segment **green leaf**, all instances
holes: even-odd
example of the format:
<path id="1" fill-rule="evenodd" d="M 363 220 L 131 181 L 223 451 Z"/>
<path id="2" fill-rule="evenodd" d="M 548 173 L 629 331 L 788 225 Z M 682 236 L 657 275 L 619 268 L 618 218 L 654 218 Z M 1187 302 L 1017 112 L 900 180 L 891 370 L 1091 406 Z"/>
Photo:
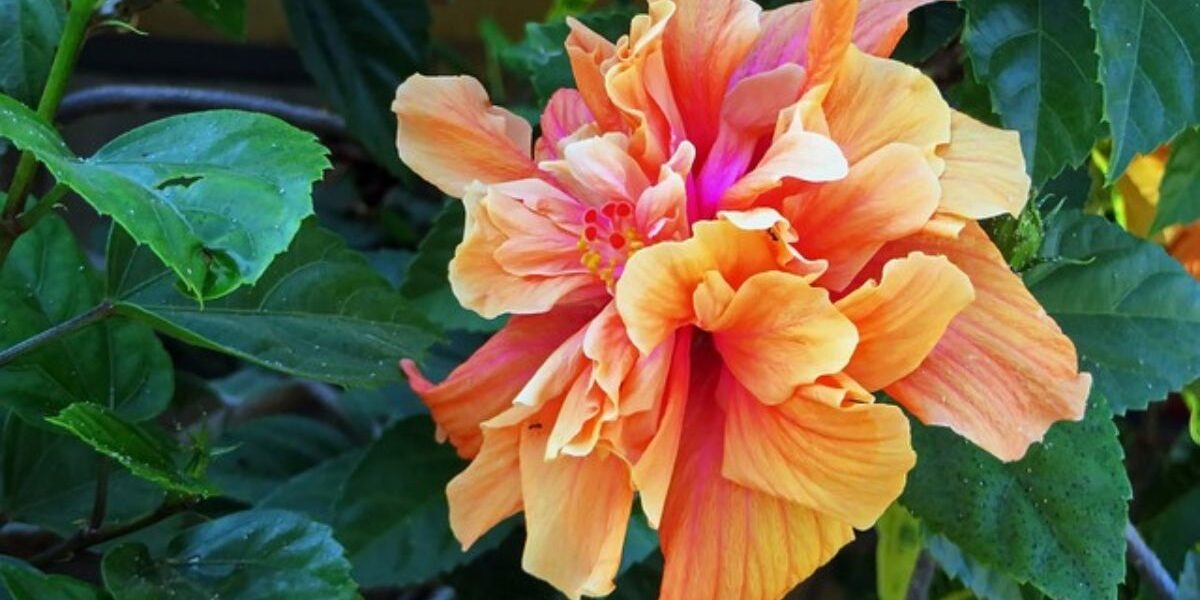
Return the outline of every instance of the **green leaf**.
<path id="1" fill-rule="evenodd" d="M 926 542 L 926 549 L 946 574 L 960 582 L 981 600 L 1022 600 L 1021 588 L 1016 582 L 997 571 L 986 567 L 973 560 L 943 536 L 935 535 L 928 538 Z"/>
<path id="2" fill-rule="evenodd" d="M 0 0 L 0 93 L 11 96 L 32 107 L 38 102 L 48 76 L 55 51 L 65 23 L 65 3 L 61 0 Z"/>
<path id="3" fill-rule="evenodd" d="M 526 23 L 524 40 L 505 49 L 501 58 L 507 67 L 529 80 L 539 100 L 543 103 L 558 89 L 576 87 L 564 45 L 570 29 L 562 18 L 544 23 Z M 616 7 L 580 15 L 579 20 L 604 37 L 613 40 L 628 32 L 629 23 L 636 10 L 632 7 Z"/>
<path id="4" fill-rule="evenodd" d="M 1188 429 L 1190 436 L 1195 443 L 1200 445 L 1200 382 L 1194 382 L 1183 390 L 1181 394 L 1190 413 Z"/>
<path id="5" fill-rule="evenodd" d="M 1094 51 L 1095 38 L 1088 24 L 1088 13 L 1080 0 L 964 0 L 967 18 L 963 37 L 977 78 L 990 89 L 993 105 L 1005 127 L 1019 131 L 1027 166 L 1035 185 L 1039 185 L 1070 165 L 1078 165 L 1086 158 L 1099 133 L 1101 118 L 1101 91 L 1097 83 L 1097 58 Z"/>
<path id="6" fill-rule="evenodd" d="M 276 415 L 253 420 L 227 431 L 220 441 L 221 445 L 235 447 L 232 451 L 216 459 L 209 471 L 210 478 L 221 488 L 223 495 L 250 504 L 255 504 L 276 490 L 281 484 L 331 458 L 349 450 L 349 441 L 344 434 L 314 419 L 293 415 Z"/>
<path id="7" fill-rule="evenodd" d="M 1048 262 L 1026 272 L 1026 282 L 1033 294 L 1076 345 L 1082 369 L 1093 374 L 1094 391 L 1102 395 L 1117 414 L 1144 407 L 1200 377 L 1200 346 L 1193 342 L 1200 337 L 1200 284 L 1157 245 L 1134 237 L 1104 219 L 1074 211 L 1062 211 L 1048 222 L 1042 254 Z"/>
<path id="8" fill-rule="evenodd" d="M 461 330 L 479 332 L 494 332 L 505 322 L 502 318 L 487 320 L 461 306 L 451 290 L 448 279 L 448 265 L 462 239 L 465 214 L 461 203 L 456 201 L 447 204 L 420 245 L 416 256 L 407 269 L 400 291 L 411 300 L 413 305 L 431 320 L 447 330 Z"/>
<path id="9" fill-rule="evenodd" d="M 418 416 L 399 421 L 374 443 L 346 481 L 336 511 L 335 530 L 355 567 L 355 579 L 363 586 L 399 586 L 423 581 L 461 565 L 500 542 L 510 529 L 504 526 L 497 527 L 464 554 L 450 530 L 445 486 L 464 466 L 451 447 L 435 443 L 433 427 L 428 417 Z"/>
<path id="10" fill-rule="evenodd" d="M 312 135 L 271 116 L 237 111 L 210 111 L 171 117 L 142 126 L 113 140 L 88 159 L 78 158 L 68 149 L 52 126 L 13 99 L 0 96 L 0 137 L 10 138 L 16 147 L 35 153 L 60 182 L 68 185 L 98 211 L 113 218 L 137 240 L 148 245 L 179 276 L 190 291 L 201 298 L 218 298 L 242 285 L 256 282 L 275 256 L 287 248 L 303 219 L 312 213 L 311 187 L 329 165 L 325 150 Z"/>
<path id="11" fill-rule="evenodd" d="M 1178 600 L 1200 600 L 1200 553 L 1200 548 L 1190 551 L 1185 560 L 1184 568 L 1179 580 L 1179 593 Z"/>
<path id="12" fill-rule="evenodd" d="M 61 575 L 46 575 L 23 562 L 0 555 L 0 581 L 13 600 L 101 600 L 102 596 L 96 588 L 84 582 Z"/>
<path id="13" fill-rule="evenodd" d="M 878 540 L 875 553 L 876 561 L 876 586 L 880 600 L 903 600 L 906 596 L 914 570 L 923 547 L 923 532 L 920 521 L 899 504 L 893 503 L 874 525 Z"/>
<path id="14" fill-rule="evenodd" d="M 1144 522 L 1137 522 L 1138 529 L 1143 532 L 1144 539 L 1170 574 L 1180 574 L 1185 567 L 1188 553 L 1194 549 L 1200 537 L 1200 511 L 1195 510 L 1200 504 L 1200 486 L 1195 485 L 1194 475 L 1191 488 L 1179 494 L 1169 502 L 1150 519 Z"/>
<path id="15" fill-rule="evenodd" d="M 46 419 L 51 423 L 63 428 L 99 452 L 117 461 L 135 475 L 160 486 L 167 490 L 189 496 L 205 497 L 216 494 L 216 490 L 212 485 L 185 472 L 179 465 L 182 452 L 178 445 L 157 430 L 130 423 L 97 405 L 80 403 L 69 406 L 56 416 Z"/>
<path id="16" fill-rule="evenodd" d="M 181 0 L 182 6 L 199 18 L 220 31 L 235 38 L 243 38 L 246 33 L 246 0 Z"/>
<path id="17" fill-rule="evenodd" d="M 72 403 L 87 402 L 109 407 L 125 418 L 137 421 L 156 417 L 170 402 L 174 385 L 170 360 L 151 329 L 145 325 L 117 318 L 92 325 L 69 336 L 54 341 L 0 368 L 0 404 L 41 426 L 43 417 L 55 414 Z M 7 348 L 96 307 L 102 300 L 101 283 L 63 221 L 51 215 L 18 239 L 0 273 L 0 348 Z"/>
<path id="18" fill-rule="evenodd" d="M 913 422 L 913 445 L 919 457 L 901 501 L 934 532 L 944 535 L 972 558 L 1021 582 L 1029 582 L 1053 598 L 1115 598 L 1116 587 L 1125 577 L 1125 544 L 1123 535 L 1131 489 L 1122 464 L 1123 454 L 1109 410 L 1100 396 L 1093 396 L 1083 422 L 1055 424 L 1042 443 L 1033 445 L 1021 461 L 1004 464 L 945 427 L 927 427 Z"/>
<path id="19" fill-rule="evenodd" d="M 1200 130 L 1191 129 L 1186 131 L 1173 142 L 1160 187 L 1160 196 L 1154 221 L 1150 229 L 1149 235 L 1155 235 L 1164 228 L 1176 224 L 1189 224 L 1200 219 Z"/>
<path id="20" fill-rule="evenodd" d="M 91 510 L 101 457 L 89 447 L 64 432 L 36 427 L 20 419 L 8 418 L 0 439 L 0 512 L 10 519 L 43 527 L 63 536 L 69 536 L 77 530 L 79 519 L 86 517 Z M 127 521 L 153 510 L 161 501 L 163 493 L 155 486 L 118 469 L 109 476 L 108 519 L 109 524 Z"/>
<path id="21" fill-rule="evenodd" d="M 402 381 L 396 363 L 401 357 L 419 357 L 437 339 L 436 330 L 375 272 L 361 255 L 345 248 L 344 242 L 310 222 L 302 227 L 291 248 L 274 262 L 256 285 L 202 306 L 178 292 L 167 269 L 144 247 L 137 247 L 125 233 L 115 229 L 108 245 L 109 293 L 118 301 L 119 312 L 144 319 L 162 331 L 195 345 L 231 354 L 264 367 L 298 376 L 350 386 L 373 386 Z"/>
<path id="22" fill-rule="evenodd" d="M 431 17 L 426 0 L 285 0 L 284 5 L 293 40 L 303 62 L 334 109 L 345 118 L 348 128 L 364 145 L 373 158 L 395 174 L 405 173 L 395 149 L 396 121 L 390 109 L 396 86 L 427 63 Z"/>
<path id="23" fill-rule="evenodd" d="M 346 481 L 356 466 L 361 460 L 365 452 L 360 450 L 354 450 L 324 462 L 308 470 L 298 474 L 275 488 L 257 503 L 257 508 L 270 508 L 294 511 L 304 513 L 313 520 L 328 524 L 333 523 L 335 518 L 335 507 Z"/>
<path id="24" fill-rule="evenodd" d="M 291 600 L 349 600 L 357 597 L 356 586 L 350 578 L 350 566 L 327 526 L 311 522 L 296 514 L 283 511 L 266 510 L 237 513 L 197 526 L 182 533 L 169 544 L 167 557 L 153 558 L 145 545 L 125 544 L 110 550 L 103 559 L 102 568 L 105 585 L 115 600 L 159 600 L 166 597 L 181 600 L 257 600 L 280 598 Z"/>
<path id="25" fill-rule="evenodd" d="M 1149 152 L 1173 137 L 1185 127 L 1200 121 L 1200 11 L 1193 0 L 1086 0 L 1091 10 L 1091 22 L 1098 35 L 1100 79 L 1104 87 L 1104 115 L 1112 127 L 1113 150 L 1108 177 L 1109 182 L 1115 181 L 1136 154 Z"/>
<path id="26" fill-rule="evenodd" d="M 1033 203 L 1028 203 L 1017 218 L 1007 215 L 1003 215 L 987 220 L 983 224 L 989 236 L 1000 250 L 1011 267 L 1017 271 L 1022 271 L 1035 262 L 1041 249 L 1044 236 L 1044 226 L 1039 208 Z"/>
<path id="27" fill-rule="evenodd" d="M 892 53 L 891 58 L 914 65 L 924 62 L 939 50 L 947 46 L 963 30 L 964 12 L 957 4 L 949 2 L 937 2 L 916 9 L 908 15 L 908 28 Z"/>

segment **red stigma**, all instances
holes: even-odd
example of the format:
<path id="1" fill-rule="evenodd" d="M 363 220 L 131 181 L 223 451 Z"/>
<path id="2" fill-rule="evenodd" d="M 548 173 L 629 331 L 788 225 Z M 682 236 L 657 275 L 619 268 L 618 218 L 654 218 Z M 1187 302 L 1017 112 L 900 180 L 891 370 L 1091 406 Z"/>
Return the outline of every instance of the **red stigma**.
<path id="1" fill-rule="evenodd" d="M 632 208 L 630 204 L 626 203 L 622 203 L 616 206 L 616 212 L 619 217 L 629 217 L 632 213 Z"/>
<path id="2" fill-rule="evenodd" d="M 593 208 L 589 208 L 584 215 L 584 223 L 596 223 L 598 219 L 598 215 L 597 211 Z"/>
<path id="3" fill-rule="evenodd" d="M 602 208 L 603 214 L 611 219 L 614 215 L 616 211 L 616 205 L 612 203 L 606 203 Z"/>
<path id="4" fill-rule="evenodd" d="M 609 243 L 613 248 L 618 250 L 624 246 L 627 240 L 621 234 L 617 233 L 612 233 L 609 238 Z"/>
<path id="5" fill-rule="evenodd" d="M 598 236 L 598 231 L 596 227 L 592 226 L 588 226 L 584 231 L 584 235 L 588 241 L 595 241 Z"/>

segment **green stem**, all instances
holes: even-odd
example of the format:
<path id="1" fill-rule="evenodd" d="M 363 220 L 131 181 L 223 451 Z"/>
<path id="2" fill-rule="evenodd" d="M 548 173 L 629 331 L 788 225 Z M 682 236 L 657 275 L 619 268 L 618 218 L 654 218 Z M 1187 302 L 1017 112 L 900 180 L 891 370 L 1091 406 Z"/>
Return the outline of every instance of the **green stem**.
<path id="1" fill-rule="evenodd" d="M 108 302 L 104 302 L 86 312 L 54 326 L 47 330 L 5 349 L 0 350 L 0 368 L 27 353 L 35 350 L 45 345 L 75 333 L 84 328 L 107 318 L 113 314 L 115 306 Z"/>
<path id="2" fill-rule="evenodd" d="M 58 183 L 31 208 L 26 211 L 19 216 L 17 221 L 20 231 L 27 231 L 37 224 L 37 222 L 52 210 L 63 198 L 68 193 L 69 189 L 65 184 Z"/>
<path id="3" fill-rule="evenodd" d="M 97 531 L 103 526 L 107 513 L 109 478 L 112 464 L 108 458 L 101 456 L 99 460 L 98 471 L 93 505 L 88 525 L 90 530 Z"/>
<path id="4" fill-rule="evenodd" d="M 54 546 L 30 558 L 28 562 L 36 566 L 44 566 L 69 557 L 78 552 L 125 536 L 150 527 L 188 509 L 190 504 L 186 502 L 176 502 L 166 501 L 153 512 L 127 523 L 97 530 L 80 529 L 76 534 L 63 540 Z"/>
<path id="5" fill-rule="evenodd" d="M 53 60 L 47 82 L 37 107 L 37 112 L 46 122 L 52 122 L 67 88 L 67 84 L 76 62 L 82 44 L 95 9 L 96 0 L 72 0 L 70 9 L 61 39 Z M 5 220 L 12 220 L 24 207 L 24 200 L 32 185 L 37 168 L 37 160 L 31 152 L 24 152 L 21 156 L 10 187 L 4 212 Z"/>

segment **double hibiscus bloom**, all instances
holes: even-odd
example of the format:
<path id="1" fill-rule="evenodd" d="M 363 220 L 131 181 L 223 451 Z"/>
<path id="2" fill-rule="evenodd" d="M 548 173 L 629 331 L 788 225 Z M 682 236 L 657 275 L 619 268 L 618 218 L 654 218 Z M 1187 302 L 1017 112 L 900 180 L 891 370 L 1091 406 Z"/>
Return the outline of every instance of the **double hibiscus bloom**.
<path id="1" fill-rule="evenodd" d="M 396 91 L 399 156 L 417 173 L 466 206 L 465 236 L 450 266 L 451 285 L 462 304 L 486 317 L 513 315 L 506 326 L 439 385 L 427 381 L 409 360 L 401 363 L 440 429 L 470 466 L 448 485 L 452 528 L 466 547 L 502 520 L 523 511 L 528 534 L 522 566 L 573 598 L 611 592 L 635 495 L 650 523 L 659 530 L 665 562 L 662 599 L 778 599 L 874 522 L 900 492 L 915 461 L 905 409 L 924 423 L 948 426 L 1003 460 L 1017 460 L 1055 421 L 1082 417 L 1091 377 L 1078 371 L 1074 347 L 1015 276 L 975 220 L 1023 209 L 1030 188 L 1016 134 L 991 128 L 951 109 L 922 72 L 888 58 L 919 0 L 816 0 L 765 12 L 749 0 L 653 0 L 615 45 L 575 21 L 566 44 L 578 89 L 555 93 L 541 118 L 539 140 L 523 119 L 492 104 L 473 78 L 413 76 Z M 873 402 L 881 390 L 901 406 Z"/>

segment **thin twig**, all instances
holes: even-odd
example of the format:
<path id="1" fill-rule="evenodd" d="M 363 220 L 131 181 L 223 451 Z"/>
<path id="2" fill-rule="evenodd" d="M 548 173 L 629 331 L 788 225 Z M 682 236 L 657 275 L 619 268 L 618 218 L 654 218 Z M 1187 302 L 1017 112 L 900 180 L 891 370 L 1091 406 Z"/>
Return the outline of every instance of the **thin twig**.
<path id="1" fill-rule="evenodd" d="M 906 594 L 906 600 L 927 600 L 930 590 L 936 569 L 936 565 L 932 557 L 927 550 L 922 550 L 915 565 Z"/>
<path id="2" fill-rule="evenodd" d="M 88 525 L 89 529 L 93 531 L 99 530 L 103 526 L 107 513 L 107 503 L 109 487 L 109 477 L 111 469 L 111 461 L 106 457 L 102 455 L 99 459 L 98 470 L 93 506 Z"/>
<path id="3" fill-rule="evenodd" d="M 114 305 L 108 302 L 103 302 L 84 313 L 65 321 L 8 348 L 0 350 L 0 368 L 23 355 L 44 345 L 72 334 L 90 325 L 108 318 L 114 313 Z"/>
<path id="4" fill-rule="evenodd" d="M 1148 546 L 1132 523 L 1127 522 L 1125 530 L 1125 538 L 1127 542 L 1127 555 L 1133 567 L 1161 600 L 1175 600 L 1178 596 L 1177 584 L 1166 570 L 1157 556 Z"/>
<path id="5" fill-rule="evenodd" d="M 35 205 L 18 216 L 17 223 L 21 232 L 27 231 L 37 224 L 38 221 L 52 210 L 66 195 L 70 189 L 64 184 L 58 183 L 47 193 L 37 201 Z"/>
<path id="6" fill-rule="evenodd" d="M 59 121 L 64 123 L 101 112 L 131 109 L 181 111 L 213 109 L 236 109 L 270 114 L 319 135 L 343 137 L 347 135 L 345 124 L 342 118 L 327 111 L 311 107 L 289 103 L 278 99 L 218 89 L 190 88 L 162 85 L 121 84 L 100 86 L 71 93 L 64 100 L 59 112 Z"/>
<path id="7" fill-rule="evenodd" d="M 155 511 L 133 521 L 112 527 L 98 530 L 82 529 L 54 546 L 30 558 L 28 562 L 36 566 L 43 566 L 69 557 L 83 550 L 111 541 L 152 526 L 185 510 L 189 505 L 185 503 L 164 503 Z"/>

